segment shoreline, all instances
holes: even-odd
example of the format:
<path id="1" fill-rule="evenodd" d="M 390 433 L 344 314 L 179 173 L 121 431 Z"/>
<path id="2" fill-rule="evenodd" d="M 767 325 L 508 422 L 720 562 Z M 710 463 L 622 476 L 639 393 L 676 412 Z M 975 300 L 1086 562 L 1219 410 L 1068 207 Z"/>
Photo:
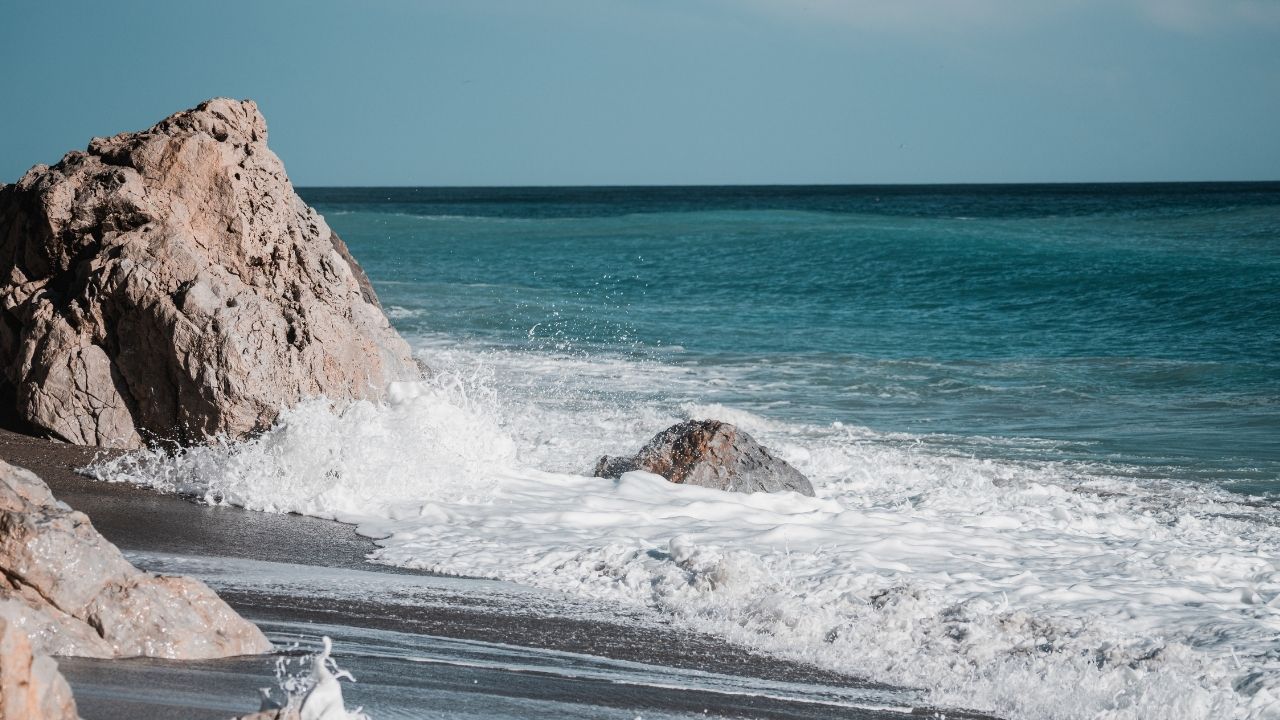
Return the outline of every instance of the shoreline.
<path id="1" fill-rule="evenodd" d="M 199 555 L 215 547 L 219 556 L 354 568 L 369 567 L 364 556 L 374 548 L 372 541 L 356 533 L 354 526 L 305 516 L 256 513 L 233 507 L 200 505 L 190 500 L 123 483 L 98 482 L 75 472 L 108 453 L 120 453 L 29 436 L 0 428 L 0 457 L 34 472 L 45 481 L 58 499 L 87 514 L 102 535 L 125 552 L 165 547 L 166 551 Z M 410 572 L 388 567 L 388 572 Z"/>
<path id="2" fill-rule="evenodd" d="M 671 627 L 650 611 L 580 601 L 553 593 L 497 581 L 443 576 L 366 562 L 374 543 L 343 523 L 295 515 L 279 515 L 204 504 L 134 486 L 96 482 L 75 473 L 103 451 L 0 430 L 0 456 L 43 477 L 58 498 L 88 515 L 96 528 L 141 568 L 157 572 L 187 574 L 205 581 L 245 618 L 262 626 L 279 646 L 289 633 L 323 628 L 335 637 L 335 658 L 361 680 L 343 689 L 376 718 L 389 716 L 376 705 L 423 702 L 422 692 L 453 693 L 440 685 L 472 684 L 467 697 L 486 708 L 481 715 L 539 716 L 532 708 L 551 701 L 561 716 L 573 716 L 566 707 L 652 712 L 676 718 L 688 712 L 782 718 L 832 717 L 899 718 L 905 713 L 935 713 L 910 701 L 920 694 L 765 655 L 711 636 Z M 195 662 L 58 658 L 86 717 L 108 719 L 180 707 L 184 715 L 211 718 L 252 711 L 256 688 L 275 684 L 273 656 Z M 390 637 L 417 649 L 455 646 L 502 648 L 521 660 L 505 666 L 474 666 L 457 659 L 388 658 L 386 648 L 368 648 L 369 636 Z M 586 659 L 641 668 L 643 692 L 636 695 L 628 684 L 581 676 L 561 665 L 576 666 Z M 738 685 L 731 692 L 680 685 L 662 674 L 709 676 Z M 553 658 L 552 669 L 522 667 L 528 657 Z M 852 695 L 867 700 L 824 705 L 820 698 Z M 182 693 L 154 691 L 180 680 L 188 689 Z M 986 716 L 947 710 L 947 718 L 977 718 Z M 230 694 L 223 686 L 250 690 Z M 449 680 L 438 677 L 445 666 Z"/>
<path id="3" fill-rule="evenodd" d="M 1 465 L 0 716 L 11 716 L 22 686 L 51 720 L 89 719 L 252 716 L 258 689 L 276 685 L 286 698 L 263 697 L 267 717 L 354 720 L 437 717 L 979 718 L 956 705 L 1018 718 L 1280 717 L 1280 670 L 1272 611 L 1280 607 L 1280 536 L 1276 532 L 1280 379 L 1271 296 L 1280 274 L 1267 242 L 1280 217 L 1280 183 L 1245 185 L 830 186 L 443 188 L 297 188 L 268 141 L 267 121 L 255 100 L 214 97 L 138 130 L 95 137 L 0 188 L 0 356 Z"/>

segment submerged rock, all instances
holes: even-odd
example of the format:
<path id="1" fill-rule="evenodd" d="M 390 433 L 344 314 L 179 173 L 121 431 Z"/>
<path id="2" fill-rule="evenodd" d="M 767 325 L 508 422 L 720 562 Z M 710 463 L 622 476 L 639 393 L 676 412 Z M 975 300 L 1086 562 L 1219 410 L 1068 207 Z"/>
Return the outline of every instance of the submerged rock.
<path id="1" fill-rule="evenodd" d="M 14 622 L 0 614 L 0 720 L 76 720 L 79 715 L 68 683 L 58 670 L 56 661 L 46 655 L 33 653 L 28 637 Z"/>
<path id="2" fill-rule="evenodd" d="M 0 399 L 15 406 L 18 421 L 75 444 L 136 447 L 153 438 L 195 443 L 223 433 L 236 438 L 269 425 L 279 411 L 309 396 L 325 396 L 334 401 L 379 397 L 388 381 L 418 376 L 409 348 L 389 324 L 368 281 L 341 240 L 295 192 L 280 161 L 267 146 L 267 125 L 253 102 L 215 99 L 167 118 L 148 130 L 93 139 L 86 152 L 70 152 L 55 166 L 36 165 L 15 184 L 0 187 Z"/>
<path id="3" fill-rule="evenodd" d="M 184 577 L 155 575 L 137 569 L 91 525 L 87 516 L 56 500 L 42 480 L 29 472 L 0 461 L 0 619 L 22 629 L 37 654 L 100 657 L 144 656 L 175 659 L 202 659 L 266 652 L 271 645 L 257 627 L 242 618 L 202 582 Z"/>
<path id="4" fill-rule="evenodd" d="M 815 495 L 812 486 L 806 477 L 785 461 L 775 457 L 749 435 L 734 425 L 713 420 L 690 420 L 673 426 L 659 433 L 633 457 L 602 457 L 595 467 L 594 475 L 615 478 L 626 472 L 642 470 L 662 476 L 671 482 L 745 493 L 794 491 L 809 496 Z"/>

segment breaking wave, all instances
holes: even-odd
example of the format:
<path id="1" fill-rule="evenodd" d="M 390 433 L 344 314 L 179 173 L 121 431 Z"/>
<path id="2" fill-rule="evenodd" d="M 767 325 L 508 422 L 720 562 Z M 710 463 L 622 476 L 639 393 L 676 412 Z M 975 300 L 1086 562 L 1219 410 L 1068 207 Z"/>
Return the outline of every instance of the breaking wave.
<path id="1" fill-rule="evenodd" d="M 102 480 L 131 482 L 263 511 L 303 513 L 353 523 L 379 543 L 374 561 L 455 574 L 495 577 L 654 609 L 683 623 L 759 649 L 880 681 L 928 688 L 933 702 L 1026 718 L 1265 718 L 1280 715 L 1280 536 L 1275 508 L 1210 486 L 1149 478 L 1098 464 L 1011 459 L 975 438 L 960 444 L 842 424 L 808 424 L 702 400 L 710 371 L 633 359 L 482 350 L 421 340 L 421 354 L 439 372 L 425 382 L 393 385 L 384 404 L 356 403 L 339 412 L 320 399 L 285 412 L 275 427 L 255 439 L 169 454 L 153 451 L 127 455 L 91 469 Z M 739 495 L 671 484 L 643 472 L 615 480 L 586 477 L 599 454 L 633 451 L 656 431 L 684 417 L 713 417 L 737 423 L 813 479 L 818 495 Z"/>

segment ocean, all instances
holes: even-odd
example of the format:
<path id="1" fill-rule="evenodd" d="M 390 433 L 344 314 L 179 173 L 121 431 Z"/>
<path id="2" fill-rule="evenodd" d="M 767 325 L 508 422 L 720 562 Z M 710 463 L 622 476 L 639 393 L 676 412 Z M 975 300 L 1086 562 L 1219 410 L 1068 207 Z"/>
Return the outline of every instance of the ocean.
<path id="1" fill-rule="evenodd" d="M 502 579 L 643 608 L 761 650 L 889 683 L 925 688 L 935 703 L 1028 718 L 1273 718 L 1280 710 L 1280 183 L 1106 185 L 553 188 L 312 188 L 299 191 L 344 239 L 371 278 L 389 317 L 433 373 L 424 382 L 392 386 L 387 402 L 333 410 L 323 400 L 302 405 L 257 439 L 170 455 L 143 452 L 99 467 L 101 475 L 260 510 L 310 514 L 354 523 L 381 545 L 374 562 Z M 690 417 L 734 421 L 813 479 L 818 497 L 731 495 L 630 474 L 618 481 L 587 478 L 599 455 L 631 453 L 665 426 Z"/>

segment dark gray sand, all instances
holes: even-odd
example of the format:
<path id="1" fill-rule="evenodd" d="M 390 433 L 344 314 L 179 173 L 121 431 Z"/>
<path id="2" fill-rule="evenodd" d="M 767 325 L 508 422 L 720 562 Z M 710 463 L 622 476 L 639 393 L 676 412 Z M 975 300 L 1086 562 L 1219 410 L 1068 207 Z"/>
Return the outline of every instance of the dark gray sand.
<path id="1" fill-rule="evenodd" d="M 107 452 L 27 436 L 0 428 L 0 458 L 33 471 L 47 483 L 59 499 L 88 514 L 97 530 L 123 550 L 163 550 L 177 554 L 217 555 L 317 565 L 368 568 L 365 557 L 373 547 L 371 540 L 357 535 L 352 526 L 303 516 L 247 512 L 238 508 L 207 506 L 131 485 L 96 482 L 75 472 Z"/>
<path id="2" fill-rule="evenodd" d="M 87 513 L 99 531 L 145 569 L 192 574 L 208 581 L 237 610 L 260 625 L 282 648 L 294 640 L 312 648 L 321 634 L 334 638 L 334 658 L 359 681 L 344 687 L 349 706 L 362 705 L 375 719 L 420 717 L 603 718 L 610 717 L 897 718 L 938 713 L 918 706 L 919 694 L 768 657 L 710 636 L 671 627 L 648 611 L 609 607 L 493 581 L 439 577 L 365 562 L 374 545 L 345 524 L 292 515 L 278 515 L 207 506 L 140 488 L 94 482 L 74 472 L 95 459 L 97 451 L 0 430 L 0 458 L 38 473 L 64 502 Z M 276 656 L 201 662 L 60 659 L 86 720 L 145 717 L 223 718 L 257 709 L 257 689 L 274 685 Z M 947 710 L 945 718 L 975 718 L 981 716 Z"/>

